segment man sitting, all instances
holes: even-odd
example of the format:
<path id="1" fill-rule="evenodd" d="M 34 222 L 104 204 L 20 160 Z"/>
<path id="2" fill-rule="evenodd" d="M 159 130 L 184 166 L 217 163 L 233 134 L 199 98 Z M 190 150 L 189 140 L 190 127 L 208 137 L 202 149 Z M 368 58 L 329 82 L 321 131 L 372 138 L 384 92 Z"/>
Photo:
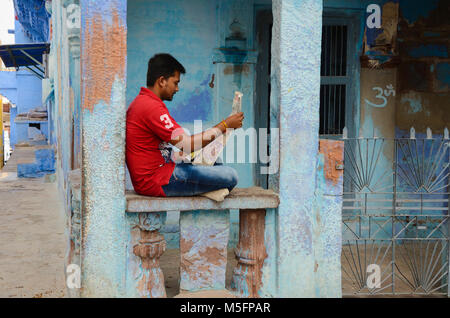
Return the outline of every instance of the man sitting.
<path id="1" fill-rule="evenodd" d="M 168 54 L 158 54 L 149 59 L 147 77 L 147 87 L 142 87 L 139 94 L 130 105 L 127 111 L 126 122 L 126 161 L 134 189 L 139 194 L 151 196 L 192 196 L 225 188 L 231 191 L 236 185 L 238 181 L 238 174 L 233 168 L 217 163 L 213 166 L 193 165 L 189 162 L 175 163 L 175 155 L 171 144 L 182 150 L 183 156 L 204 147 L 225 132 L 227 128 L 241 128 L 244 117 L 242 112 L 232 115 L 215 126 L 201 133 L 189 137 L 171 116 L 163 100 L 171 100 L 179 89 L 180 75 L 185 73 L 185 69 L 175 58 Z"/>

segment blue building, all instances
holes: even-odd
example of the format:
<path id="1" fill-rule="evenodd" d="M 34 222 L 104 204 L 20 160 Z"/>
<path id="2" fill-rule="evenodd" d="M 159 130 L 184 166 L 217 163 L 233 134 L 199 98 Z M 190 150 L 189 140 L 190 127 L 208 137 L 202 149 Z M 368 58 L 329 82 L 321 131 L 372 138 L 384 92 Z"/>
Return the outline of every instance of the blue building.
<path id="1" fill-rule="evenodd" d="M 9 99 L 13 105 L 10 118 L 11 124 L 11 147 L 22 142 L 33 144 L 47 144 L 49 133 L 47 111 L 46 106 L 42 101 L 42 78 L 46 75 L 42 72 L 44 67 L 29 59 L 21 50 L 22 49 L 28 54 L 36 54 L 41 64 L 42 62 L 42 54 L 47 49 L 45 44 L 48 40 L 48 35 L 49 31 L 48 20 L 49 16 L 42 1 L 25 1 L 19 0 L 14 2 L 16 18 L 15 25 L 15 41 L 16 45 L 2 46 L 2 57 L 9 60 L 12 59 L 9 66 L 16 67 L 17 71 L 13 73 L 9 72 L 2 72 L 3 82 L 5 83 L 0 89 L 1 93 Z M 31 44 L 41 44 L 45 49 L 40 49 L 36 52 L 36 45 L 34 51 L 30 51 L 32 48 Z"/>

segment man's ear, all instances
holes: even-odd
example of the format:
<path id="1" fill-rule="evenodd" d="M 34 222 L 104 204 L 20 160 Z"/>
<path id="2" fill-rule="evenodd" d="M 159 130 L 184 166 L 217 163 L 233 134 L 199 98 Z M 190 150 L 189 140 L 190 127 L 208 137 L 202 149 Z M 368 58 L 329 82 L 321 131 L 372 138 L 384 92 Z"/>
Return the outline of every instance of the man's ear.
<path id="1" fill-rule="evenodd" d="M 157 84 L 158 83 L 160 87 L 165 87 L 166 85 L 167 80 L 164 76 L 160 76 L 157 80 Z"/>

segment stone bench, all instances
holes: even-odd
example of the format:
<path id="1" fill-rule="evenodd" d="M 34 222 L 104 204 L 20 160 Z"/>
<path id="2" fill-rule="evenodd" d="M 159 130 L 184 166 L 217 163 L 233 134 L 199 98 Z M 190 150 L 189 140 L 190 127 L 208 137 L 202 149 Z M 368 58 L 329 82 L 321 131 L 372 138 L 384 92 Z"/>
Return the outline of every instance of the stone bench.
<path id="1" fill-rule="evenodd" d="M 233 189 L 223 202 L 216 202 L 205 197 L 198 196 L 190 197 L 151 197 L 139 195 L 132 191 L 126 191 L 127 207 L 126 212 L 148 212 L 175 211 L 210 210 L 243 209 L 256 209 L 277 208 L 279 204 L 279 199 L 277 194 L 270 190 L 265 190 L 259 187 L 252 187 L 250 188 L 237 188 Z"/>
<path id="2" fill-rule="evenodd" d="M 202 290 L 225 290 L 225 275 L 227 259 L 227 250 L 229 231 L 229 209 L 236 209 L 240 211 L 239 242 L 235 251 L 238 264 L 233 272 L 232 289 L 239 296 L 257 297 L 261 281 L 261 269 L 267 255 L 264 243 L 266 209 L 276 209 L 279 204 L 279 196 L 271 190 L 265 190 L 259 187 L 236 188 L 221 202 L 216 202 L 204 197 L 150 197 L 138 195 L 133 191 L 126 191 L 126 210 L 129 221 L 131 234 L 128 242 L 127 285 L 136 290 L 136 296 L 145 297 L 166 297 L 163 274 L 159 265 L 159 259 L 165 250 L 166 243 L 159 231 L 166 217 L 167 211 L 180 211 L 180 290 L 191 292 Z"/>

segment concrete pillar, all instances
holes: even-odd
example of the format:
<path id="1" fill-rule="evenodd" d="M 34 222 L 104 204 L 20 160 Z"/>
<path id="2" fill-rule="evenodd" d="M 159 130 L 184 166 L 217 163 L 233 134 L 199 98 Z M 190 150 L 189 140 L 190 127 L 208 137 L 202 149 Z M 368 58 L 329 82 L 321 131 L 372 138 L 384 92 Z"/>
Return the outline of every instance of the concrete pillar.
<path id="1" fill-rule="evenodd" d="M 273 271 L 277 277 L 276 282 L 279 297 L 315 297 L 315 287 L 314 270 L 315 266 L 313 240 L 314 211 L 313 206 L 314 199 L 318 145 L 319 112 L 321 40 L 322 30 L 322 0 L 273 0 L 272 70 L 272 80 L 271 113 L 278 113 L 280 133 L 279 162 L 279 187 L 280 201 L 276 224 L 278 252 L 277 270 Z"/>
<path id="2" fill-rule="evenodd" d="M 82 196 L 81 297 L 115 297 L 124 295 L 126 266 L 126 246 L 129 229 L 125 215 L 125 193 L 124 154 L 126 105 L 125 101 L 126 85 L 126 16 L 127 0 L 81 0 L 81 82 L 82 124 Z"/>

